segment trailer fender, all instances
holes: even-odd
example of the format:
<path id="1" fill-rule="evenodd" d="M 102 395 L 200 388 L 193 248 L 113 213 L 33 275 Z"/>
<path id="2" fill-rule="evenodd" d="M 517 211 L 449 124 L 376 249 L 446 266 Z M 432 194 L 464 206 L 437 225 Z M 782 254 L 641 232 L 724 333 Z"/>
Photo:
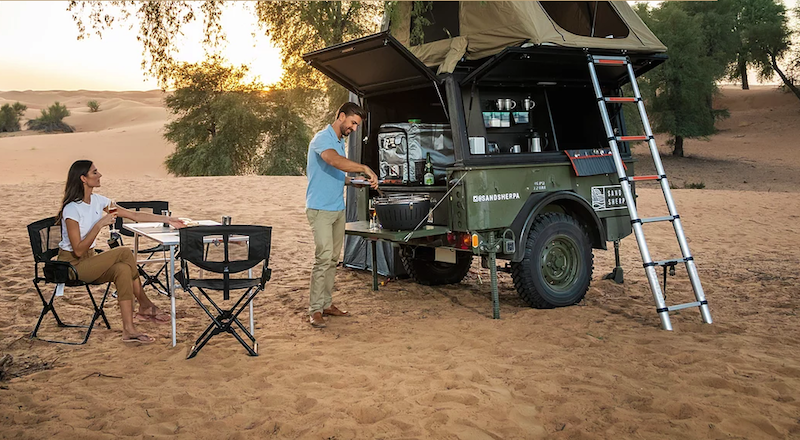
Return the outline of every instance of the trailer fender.
<path id="1" fill-rule="evenodd" d="M 554 205 L 559 207 L 564 212 L 572 216 L 584 226 L 591 240 L 593 248 L 606 250 L 605 232 L 603 224 L 589 203 L 582 196 L 570 191 L 554 191 L 556 192 L 531 193 L 527 200 L 512 223 L 510 228 L 514 233 L 517 242 L 516 251 L 510 261 L 517 262 L 522 260 L 525 249 L 524 245 L 533 221 L 537 215 L 547 212 L 547 208 Z"/>

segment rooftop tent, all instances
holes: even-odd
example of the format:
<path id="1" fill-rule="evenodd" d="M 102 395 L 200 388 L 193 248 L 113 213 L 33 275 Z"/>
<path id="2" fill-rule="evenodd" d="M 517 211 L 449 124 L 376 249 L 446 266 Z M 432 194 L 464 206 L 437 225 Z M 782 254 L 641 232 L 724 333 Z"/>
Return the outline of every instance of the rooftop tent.
<path id="1" fill-rule="evenodd" d="M 387 20 L 383 26 L 425 64 L 430 67 L 438 66 L 438 73 L 450 73 L 464 56 L 469 60 L 481 59 L 495 54 L 510 46 L 532 45 L 598 49 L 623 50 L 630 52 L 653 53 L 666 52 L 666 48 L 648 28 L 626 2 L 589 1 L 567 2 L 504 1 L 494 2 L 438 2 L 430 2 L 432 8 L 423 15 L 432 23 L 423 27 L 424 43 L 420 45 L 411 45 L 411 13 L 414 2 L 396 2 L 395 24 Z"/>

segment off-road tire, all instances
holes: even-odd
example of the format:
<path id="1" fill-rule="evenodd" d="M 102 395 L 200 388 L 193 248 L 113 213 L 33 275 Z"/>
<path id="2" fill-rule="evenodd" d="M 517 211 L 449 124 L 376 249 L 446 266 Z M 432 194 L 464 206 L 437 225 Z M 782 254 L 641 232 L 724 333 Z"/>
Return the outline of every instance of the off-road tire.
<path id="1" fill-rule="evenodd" d="M 415 257 L 411 255 L 402 255 L 401 258 L 403 266 L 408 275 L 419 284 L 432 286 L 436 285 L 455 284 L 460 283 L 467 274 L 471 266 L 472 260 L 472 254 L 468 252 L 456 252 L 456 263 L 448 263 L 429 260 Z"/>
<path id="2" fill-rule="evenodd" d="M 567 306 L 581 301 L 589 288 L 593 269 L 593 256 L 590 238 L 586 232 L 574 218 L 566 214 L 558 213 L 547 213 L 536 217 L 526 240 L 524 255 L 521 262 L 512 264 L 512 276 L 516 290 L 522 299 L 530 306 L 536 308 L 549 308 Z"/>

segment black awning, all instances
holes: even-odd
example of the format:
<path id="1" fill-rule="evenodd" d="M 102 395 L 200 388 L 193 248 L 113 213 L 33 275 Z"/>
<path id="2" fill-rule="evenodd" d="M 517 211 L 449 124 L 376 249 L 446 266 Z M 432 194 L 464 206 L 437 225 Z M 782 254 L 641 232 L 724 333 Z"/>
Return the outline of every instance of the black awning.
<path id="1" fill-rule="evenodd" d="M 304 60 L 327 76 L 348 89 L 361 96 L 379 93 L 389 90 L 397 90 L 408 89 L 430 84 L 437 81 L 432 71 L 427 67 L 400 43 L 387 32 L 383 32 L 302 55 Z"/>

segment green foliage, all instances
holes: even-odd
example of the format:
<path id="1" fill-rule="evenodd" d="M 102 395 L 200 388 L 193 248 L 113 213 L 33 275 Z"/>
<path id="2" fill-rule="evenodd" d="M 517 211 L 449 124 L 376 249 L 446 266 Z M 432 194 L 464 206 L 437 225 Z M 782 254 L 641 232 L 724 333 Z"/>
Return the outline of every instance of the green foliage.
<path id="1" fill-rule="evenodd" d="M 311 131 L 297 112 L 291 108 L 291 91 L 280 90 L 271 92 L 271 96 L 274 101 L 274 113 L 267 123 L 268 138 L 265 151 L 258 169 L 258 174 L 269 175 L 305 175 L 308 147 L 312 137 Z"/>
<path id="2" fill-rule="evenodd" d="M 424 43 L 424 34 L 423 27 L 431 24 L 431 21 L 426 18 L 425 14 L 433 9 L 433 4 L 429 1 L 414 1 L 412 6 L 411 17 L 410 44 L 413 45 L 420 45 Z"/>
<path id="3" fill-rule="evenodd" d="M 333 119 L 335 110 L 347 99 L 347 91 L 334 82 L 306 64 L 300 56 L 305 53 L 377 32 L 383 7 L 382 2 L 332 1 L 314 1 L 310 2 L 256 2 L 255 9 L 259 23 L 266 35 L 280 48 L 284 72 L 284 76 L 280 87 L 286 89 L 300 89 L 309 102 L 327 105 L 326 111 L 321 112 L 319 107 L 306 105 L 298 106 L 304 117 L 313 121 L 313 127 L 320 127 Z"/>
<path id="4" fill-rule="evenodd" d="M 21 130 L 20 119 L 24 114 L 27 109 L 27 107 L 19 102 L 15 102 L 13 105 L 9 104 L 4 104 L 0 109 L 0 132 L 13 132 Z"/>
<path id="5" fill-rule="evenodd" d="M 62 121 L 64 118 L 70 116 L 70 113 L 66 106 L 59 103 L 60 102 L 56 102 L 47 109 L 42 109 L 40 117 L 27 121 L 26 125 L 29 129 L 33 130 L 49 132 L 59 131 L 67 133 L 74 132 L 74 128 Z"/>
<path id="6" fill-rule="evenodd" d="M 87 102 L 88 109 L 89 107 L 90 112 L 97 112 L 100 110 L 100 106 L 98 102 L 95 100 L 91 100 Z"/>
<path id="7" fill-rule="evenodd" d="M 640 79 L 642 93 L 647 104 L 654 132 L 669 132 L 674 138 L 675 154 L 682 156 L 683 138 L 705 137 L 715 132 L 714 124 L 717 119 L 725 116 L 727 112 L 712 109 L 712 98 L 717 91 L 716 80 L 725 72 L 718 65 L 721 55 L 711 48 L 710 37 L 705 33 L 701 14 L 692 14 L 686 11 L 680 2 L 663 2 L 658 9 L 650 9 L 645 5 L 637 5 L 637 11 L 650 28 L 668 48 L 669 60 Z"/>
<path id="8" fill-rule="evenodd" d="M 301 137 L 310 130 L 285 103 L 272 97 L 278 92 L 265 92 L 263 86 L 256 82 L 244 83 L 243 79 L 247 71 L 246 67 L 227 67 L 219 57 L 213 57 L 208 60 L 197 64 L 184 63 L 176 67 L 173 81 L 176 91 L 165 100 L 170 111 L 179 117 L 166 126 L 164 137 L 176 145 L 176 150 L 167 159 L 165 163 L 169 171 L 179 176 L 216 175 L 238 175 L 256 172 L 278 172 L 282 174 L 299 174 L 303 170 L 294 166 L 298 161 L 297 156 L 301 155 L 304 164 L 309 137 Z M 289 124 L 293 132 L 272 133 L 265 149 L 266 132 L 280 129 L 281 124 Z M 304 140 L 303 148 L 298 150 L 297 138 Z M 283 141 L 285 145 L 274 147 Z"/>
<path id="9" fill-rule="evenodd" d="M 256 2 L 252 9 L 265 33 L 281 50 L 284 75 L 280 89 L 299 89 L 291 98 L 301 99 L 293 106 L 307 120 L 319 127 L 330 121 L 336 108 L 347 99 L 347 91 L 304 63 L 301 54 L 377 32 L 384 2 L 334 1 L 297 2 Z M 121 22 L 132 22 L 138 24 L 139 32 L 138 37 L 143 46 L 142 66 L 148 75 L 158 79 L 161 87 L 167 88 L 175 77 L 177 45 L 185 25 L 201 17 L 204 23 L 204 46 L 208 53 L 214 53 L 225 38 L 220 19 L 224 9 L 224 2 L 213 0 L 198 2 L 149 0 L 140 2 L 126 1 L 97 2 L 93 1 L 70 1 L 68 8 L 79 30 L 79 40 L 93 33 L 99 35 Z"/>
<path id="10" fill-rule="evenodd" d="M 689 189 L 705 189 L 705 185 L 703 181 L 696 183 L 691 183 L 685 182 L 684 184 L 684 188 Z"/>

